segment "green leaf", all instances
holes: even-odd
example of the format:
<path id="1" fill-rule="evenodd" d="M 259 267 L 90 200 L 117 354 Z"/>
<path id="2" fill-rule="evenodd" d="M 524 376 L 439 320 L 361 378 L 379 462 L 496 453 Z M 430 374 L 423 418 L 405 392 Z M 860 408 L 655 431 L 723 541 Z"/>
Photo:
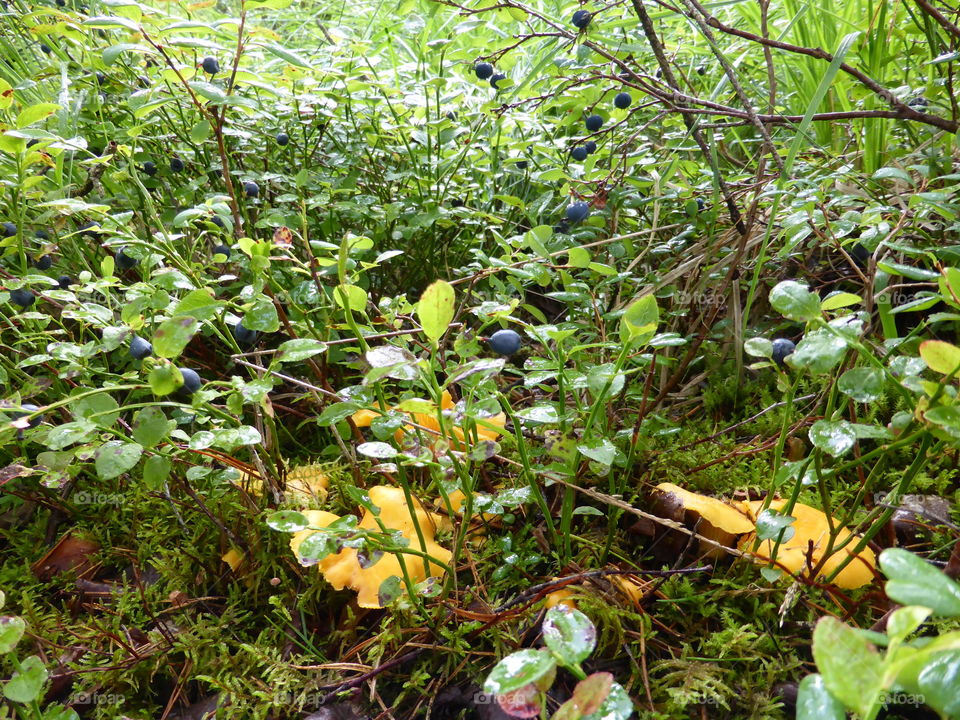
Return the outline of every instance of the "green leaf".
<path id="1" fill-rule="evenodd" d="M 133 468 L 139 461 L 143 452 L 143 447 L 137 443 L 125 443 L 121 441 L 111 441 L 106 443 L 97 450 L 95 464 L 98 475 L 103 480 L 113 479 Z"/>
<path id="2" fill-rule="evenodd" d="M 227 100 L 227 96 L 222 89 L 209 82 L 203 81 L 193 81 L 189 83 L 190 88 L 199 95 L 215 104 L 224 104 Z"/>
<path id="3" fill-rule="evenodd" d="M 580 453 L 594 461 L 607 466 L 611 466 L 616 456 L 616 449 L 612 442 L 605 438 L 597 438 L 580 443 L 577 447 Z"/>
<path id="4" fill-rule="evenodd" d="M 763 337 L 755 337 L 749 339 L 744 342 L 744 351 L 749 355 L 756 357 L 763 357 L 768 358 L 772 357 L 772 341 Z"/>
<path id="5" fill-rule="evenodd" d="M 633 713 L 634 709 L 633 704 L 623 687 L 618 682 L 612 682 L 608 694 L 602 703 L 599 709 L 592 713 L 583 716 L 582 720 L 627 720 Z"/>
<path id="6" fill-rule="evenodd" d="M 266 521 L 267 525 L 272 529 L 282 532 L 295 533 L 310 527 L 310 522 L 306 516 L 299 512 L 293 511 L 279 511 L 271 514 Z"/>
<path id="7" fill-rule="evenodd" d="M 769 298 L 771 306 L 785 317 L 789 319 L 801 322 L 806 322 L 822 316 L 819 297 L 816 293 L 810 291 L 807 286 L 795 281 L 789 280 L 780 282 L 771 290 Z"/>
<path id="8" fill-rule="evenodd" d="M 278 347 L 278 351 L 274 357 L 279 362 L 298 362 L 322 353 L 327 351 L 327 345 L 321 341 L 310 338 L 299 338 L 286 341 Z"/>
<path id="9" fill-rule="evenodd" d="M 803 678 L 799 685 L 796 707 L 796 720 L 845 720 L 846 714 L 843 705 L 830 693 L 819 674 L 810 674 Z"/>
<path id="10" fill-rule="evenodd" d="M 634 301 L 627 308 L 623 315 L 620 326 L 620 335 L 623 342 L 646 341 L 655 335 L 659 319 L 659 309 L 655 297 L 650 293 Z"/>
<path id="11" fill-rule="evenodd" d="M 890 578 L 886 585 L 887 595 L 895 601 L 904 605 L 918 605 L 932 609 L 936 615 L 950 617 L 960 617 L 960 584 L 952 580 L 939 570 L 907 550 L 899 548 L 888 548 L 882 552 L 879 559 L 882 571 Z"/>
<path id="12" fill-rule="evenodd" d="M 171 462 L 167 457 L 160 455 L 152 455 L 145 461 L 143 471 L 143 480 L 145 485 L 148 489 L 156 491 L 162 488 L 166 482 L 172 468 Z"/>
<path id="13" fill-rule="evenodd" d="M 242 322 L 243 326 L 249 330 L 264 332 L 275 332 L 279 330 L 280 324 L 278 314 L 274 303 L 269 297 L 261 296 L 254 302 L 253 306 L 246 311 L 243 317 Z"/>
<path id="14" fill-rule="evenodd" d="M 26 625 L 22 618 L 14 616 L 4 616 L 0 618 L 0 654 L 5 654 L 11 652 L 16 646 L 24 634 Z"/>
<path id="15" fill-rule="evenodd" d="M 206 288 L 200 288 L 192 291 L 182 298 L 173 312 L 173 316 L 189 316 L 201 321 L 212 319 L 219 308 L 223 306 L 222 302 L 215 299 L 211 291 Z"/>
<path id="16" fill-rule="evenodd" d="M 862 302 L 862 298 L 855 294 L 847 292 L 835 292 L 826 297 L 821 303 L 821 311 L 828 311 L 847 307 L 858 304 Z"/>
<path id="17" fill-rule="evenodd" d="M 48 671 L 39 657 L 31 655 L 21 662 L 21 668 L 6 683 L 3 688 L 4 696 L 9 700 L 20 703 L 30 703 L 38 699 L 48 676 Z"/>
<path id="18" fill-rule="evenodd" d="M 489 674 L 483 686 L 484 692 L 491 695 L 498 695 L 512 692 L 535 682 L 549 673 L 553 672 L 556 667 L 556 661 L 547 649 L 524 649 L 507 656 L 500 661 Z"/>
<path id="19" fill-rule="evenodd" d="M 174 359 L 179 357 L 198 329 L 199 324 L 196 318 L 185 316 L 171 318 L 163 322 L 155 331 L 152 341 L 154 354 L 161 358 Z"/>
<path id="20" fill-rule="evenodd" d="M 39 103 L 30 106 L 21 111 L 17 117 L 16 124 L 17 128 L 24 128 L 40 120 L 48 117 L 61 107 L 59 105 L 50 103 Z"/>
<path id="21" fill-rule="evenodd" d="M 839 378 L 838 387 L 840 391 L 859 402 L 867 403 L 876 401 L 883 395 L 884 375 L 882 371 L 876 368 L 859 367 L 848 370 Z"/>
<path id="22" fill-rule="evenodd" d="M 192 127 L 189 133 L 190 139 L 195 143 L 199 144 L 204 142 L 210 137 L 212 129 L 210 123 L 206 120 L 201 120 Z"/>
<path id="23" fill-rule="evenodd" d="M 921 343 L 919 349 L 919 354 L 929 368 L 944 375 L 956 375 L 960 369 L 960 348 L 950 343 L 937 340 L 928 340 Z"/>
<path id="24" fill-rule="evenodd" d="M 116 400 L 107 392 L 101 392 L 86 396 L 71 402 L 68 407 L 76 420 L 87 420 L 102 428 L 109 428 L 119 419 L 119 406 Z"/>
<path id="25" fill-rule="evenodd" d="M 798 344 L 795 352 L 788 357 L 786 363 L 798 369 L 805 369 L 814 374 L 825 374 L 830 372 L 842 359 L 847 347 L 847 341 L 841 337 L 838 337 L 828 330 L 821 329 L 810 333 L 806 334 Z"/>
<path id="26" fill-rule="evenodd" d="M 155 405 L 143 409 L 137 413 L 133 425 L 133 438 L 141 445 L 146 448 L 151 448 L 158 444 L 167 435 L 169 422 L 163 410 Z"/>
<path id="27" fill-rule="evenodd" d="M 333 295 L 336 302 L 340 307 L 346 309 L 348 305 L 352 312 L 364 312 L 366 307 L 367 299 L 367 294 L 363 289 L 355 285 L 349 284 L 340 284 L 335 289 Z"/>
<path id="28" fill-rule="evenodd" d="M 544 641 L 547 646 L 563 664 L 577 664 L 586 659 L 595 648 L 597 640 L 596 629 L 588 617 L 580 611 L 561 604 L 553 607 L 548 610 L 542 624 L 542 632 Z"/>
<path id="29" fill-rule="evenodd" d="M 857 631 L 834 617 L 827 616 L 818 620 L 813 637 L 813 654 L 827 690 L 845 706 L 854 710 L 864 718 L 873 717 L 883 691 L 883 663 L 881 657 Z"/>
<path id="30" fill-rule="evenodd" d="M 298 54 L 286 49 L 279 45 L 273 44 L 266 44 L 262 45 L 269 52 L 291 64 L 306 69 L 312 69 L 310 62 Z"/>
<path id="31" fill-rule="evenodd" d="M 808 433 L 809 438 L 814 446 L 835 457 L 842 456 L 852 449 L 857 438 L 856 434 L 850 423 L 844 420 L 835 421 L 819 420 L 812 424 Z"/>
<path id="32" fill-rule="evenodd" d="M 425 289 L 418 303 L 416 310 L 419 321 L 426 337 L 435 343 L 442 337 L 449 327 L 455 312 L 455 292 L 453 286 L 442 280 L 437 280 Z"/>
<path id="33" fill-rule="evenodd" d="M 182 375 L 177 367 L 170 363 L 164 363 L 154 366 L 150 371 L 148 377 L 148 382 L 153 393 L 158 396 L 164 396 L 172 393 L 182 386 L 183 382 Z"/>

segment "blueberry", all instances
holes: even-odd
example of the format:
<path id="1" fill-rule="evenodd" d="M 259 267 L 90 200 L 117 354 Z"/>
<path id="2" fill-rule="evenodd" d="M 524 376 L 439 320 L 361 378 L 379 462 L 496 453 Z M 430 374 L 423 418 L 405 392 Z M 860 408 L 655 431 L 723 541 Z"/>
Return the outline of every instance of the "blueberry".
<path id="1" fill-rule="evenodd" d="M 148 161 L 144 163 L 142 170 L 145 174 L 152 177 L 157 174 L 157 168 L 154 162 Z"/>
<path id="2" fill-rule="evenodd" d="M 516 167 L 521 170 L 526 170 L 528 166 L 528 161 L 524 160 L 523 160 L 516 162 Z"/>
<path id="3" fill-rule="evenodd" d="M 185 167 L 183 160 L 178 157 L 173 157 L 170 161 L 169 166 L 171 171 L 177 173 L 182 172 Z"/>
<path id="4" fill-rule="evenodd" d="M 600 115 L 594 114 L 587 117 L 585 122 L 586 128 L 589 132 L 596 132 L 602 127 L 604 120 Z"/>
<path id="5" fill-rule="evenodd" d="M 99 234 L 93 231 L 100 229 L 100 224 L 95 221 L 87 221 L 80 226 L 79 231 L 82 236 L 93 239 L 96 239 Z"/>
<path id="6" fill-rule="evenodd" d="M 0 227 L 2 227 L 3 237 L 5 238 L 14 237 L 17 233 L 17 227 L 14 223 L 10 222 L 3 222 Z"/>
<path id="7" fill-rule="evenodd" d="M 27 308 L 34 304 L 36 297 L 30 290 L 23 288 L 10 291 L 10 302 L 22 308 Z"/>
<path id="8" fill-rule="evenodd" d="M 461 198 L 453 198 L 450 202 L 450 206 L 456 208 L 462 207 L 465 205 L 465 201 Z"/>
<path id="9" fill-rule="evenodd" d="M 699 75 L 703 76 L 706 72 L 706 67 L 703 65 L 701 65 L 697 67 L 696 71 Z"/>
<path id="10" fill-rule="evenodd" d="M 34 234 L 35 238 L 42 240 L 50 240 L 50 235 L 48 231 L 44 229 L 37 229 Z"/>
<path id="11" fill-rule="evenodd" d="M 474 70 L 478 79 L 483 80 L 489 79 L 494 73 L 494 68 L 492 64 L 486 62 L 476 63 Z"/>
<path id="12" fill-rule="evenodd" d="M 70 276 L 64 275 L 59 277 L 57 281 L 60 288 L 64 290 L 68 289 L 70 285 L 74 282 Z"/>
<path id="13" fill-rule="evenodd" d="M 572 203 L 567 207 L 565 215 L 566 219 L 572 223 L 579 223 L 588 217 L 590 213 L 590 207 L 589 203 L 582 201 L 577 201 Z"/>
<path id="14" fill-rule="evenodd" d="M 40 140 L 35 139 L 31 139 L 27 141 L 26 146 L 27 148 L 31 148 L 35 146 L 39 141 Z"/>
<path id="15" fill-rule="evenodd" d="M 49 269 L 53 265 L 53 260 L 52 255 L 46 254 L 38 258 L 35 262 L 35 267 L 40 270 L 44 271 Z"/>
<path id="16" fill-rule="evenodd" d="M 215 225 L 221 228 L 225 228 L 225 224 L 222 218 L 218 215 L 213 215 L 210 221 Z"/>
<path id="17" fill-rule="evenodd" d="M 10 420 L 14 420 L 31 415 L 39 410 L 40 408 L 34 404 L 28 403 L 22 403 L 20 406 L 20 410 L 10 412 L 9 415 Z M 43 415 L 37 415 L 28 421 L 28 426 L 32 428 L 35 427 L 41 423 L 43 419 Z"/>
<path id="18" fill-rule="evenodd" d="M 498 89 L 498 83 L 502 80 L 506 79 L 506 75 L 501 73 L 497 73 L 492 76 L 489 81 L 490 85 L 495 89 Z"/>
<path id="19" fill-rule="evenodd" d="M 260 189 L 257 183 L 253 181 L 247 181 L 243 183 L 243 188 L 248 198 L 256 198 L 259 194 Z"/>
<path id="20" fill-rule="evenodd" d="M 98 85 L 104 85 L 107 81 L 107 76 L 104 74 L 99 72 L 95 74 Z"/>
<path id="21" fill-rule="evenodd" d="M 202 380 L 197 372 L 188 368 L 179 368 L 183 380 L 183 384 L 179 391 L 183 395 L 188 396 L 194 394 L 202 386 Z"/>
<path id="22" fill-rule="evenodd" d="M 457 118 L 456 114 L 452 111 L 449 111 L 445 113 L 445 117 L 452 122 L 455 122 Z"/>
<path id="23" fill-rule="evenodd" d="M 588 156 L 596 152 L 597 146 L 596 142 L 591 140 L 586 142 L 583 147 L 587 152 Z"/>
<path id="24" fill-rule="evenodd" d="M 593 14 L 586 10 L 581 9 L 576 11 L 575 11 L 572 17 L 572 24 L 579 29 L 585 28 L 590 22 Z"/>
<path id="25" fill-rule="evenodd" d="M 655 73 L 655 77 L 658 79 L 661 79 L 662 77 L 662 69 L 657 69 Z"/>
<path id="26" fill-rule="evenodd" d="M 568 221 L 564 218 L 552 227 L 555 233 L 560 233 L 564 234 L 569 232 L 569 225 Z"/>
<path id="27" fill-rule="evenodd" d="M 201 64 L 203 70 L 208 74 L 213 75 L 219 72 L 220 70 L 219 62 L 214 57 L 205 57 Z"/>
<path id="28" fill-rule="evenodd" d="M 127 270 L 131 269 L 137 265 L 139 261 L 138 259 L 127 254 L 125 247 L 121 247 L 115 254 L 115 266 L 121 270 Z"/>
<path id="29" fill-rule="evenodd" d="M 918 108 L 926 108 L 929 104 L 928 99 L 922 95 L 919 95 L 909 100 L 907 104 L 909 107 Z"/>
<path id="30" fill-rule="evenodd" d="M 504 329 L 496 332 L 488 338 L 488 343 L 493 351 L 501 355 L 507 356 L 515 354 L 521 348 L 521 336 L 516 332 L 509 329 Z"/>
<path id="31" fill-rule="evenodd" d="M 625 92 L 621 92 L 616 95 L 614 99 L 614 103 L 615 107 L 622 109 L 626 109 L 631 105 L 632 101 L 632 97 L 629 93 Z"/>
<path id="32" fill-rule="evenodd" d="M 702 212 L 705 208 L 706 207 L 706 203 L 704 199 L 700 197 L 699 196 L 696 200 L 696 201 L 698 212 Z"/>
<path id="33" fill-rule="evenodd" d="M 785 338 L 777 338 L 772 341 L 772 359 L 781 367 L 785 367 L 784 359 L 791 354 L 795 351 L 796 346 L 794 342 Z"/>
<path id="34" fill-rule="evenodd" d="M 130 340 L 128 353 L 132 359 L 141 360 L 152 354 L 153 349 L 152 344 L 143 338 L 135 334 L 134 334 Z"/>
<path id="35" fill-rule="evenodd" d="M 257 343 L 259 335 L 258 331 L 251 330 L 245 327 L 238 321 L 236 324 L 232 326 L 231 331 L 238 344 L 242 346 L 251 346 Z"/>
<path id="36" fill-rule="evenodd" d="M 289 142 L 290 139 L 287 133 L 282 132 L 277 134 L 275 139 L 278 145 L 282 146 L 286 146 Z"/>
<path id="37" fill-rule="evenodd" d="M 216 245 L 213 249 L 213 255 L 221 254 L 229 258 L 231 254 L 231 250 L 228 246 L 220 244 L 222 245 Z"/>
<path id="38" fill-rule="evenodd" d="M 48 45 L 44 43 L 40 43 L 40 49 L 44 54 L 48 54 L 52 53 L 52 48 Z"/>
<path id="39" fill-rule="evenodd" d="M 571 150 L 570 154 L 573 159 L 578 161 L 582 161 L 586 159 L 588 152 L 585 146 L 577 146 Z"/>

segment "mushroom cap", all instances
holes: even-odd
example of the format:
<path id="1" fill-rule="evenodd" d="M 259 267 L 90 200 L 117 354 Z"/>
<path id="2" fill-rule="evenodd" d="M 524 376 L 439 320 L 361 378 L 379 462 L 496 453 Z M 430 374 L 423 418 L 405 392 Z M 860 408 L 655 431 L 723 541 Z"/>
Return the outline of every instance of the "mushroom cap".
<path id="1" fill-rule="evenodd" d="M 674 494 L 680 501 L 685 510 L 696 514 L 718 529 L 735 535 L 755 531 L 755 523 L 741 510 L 716 498 L 706 496 L 691 492 L 671 483 L 660 483 L 655 489 L 661 492 Z"/>
<path id="2" fill-rule="evenodd" d="M 416 499 L 413 510 L 408 506 L 402 489 L 377 485 L 369 490 L 370 501 L 379 509 L 379 516 L 367 510 L 357 526 L 364 529 L 376 530 L 380 528 L 377 518 L 390 530 L 397 530 L 409 540 L 409 547 L 419 550 L 444 563 L 449 562 L 452 553 L 436 543 L 434 539 L 440 516 L 427 512 Z M 356 548 L 345 548 L 338 553 L 329 555 L 316 563 L 322 574 L 336 591 L 348 587 L 358 592 L 358 605 L 364 608 L 382 608 L 379 595 L 380 586 L 392 576 L 403 577 L 400 561 L 397 554 L 385 553 L 371 565 L 361 567 Z M 432 561 L 425 562 L 421 557 L 405 554 L 403 559 L 408 575 L 415 584 L 428 576 L 439 577 L 443 575 L 443 567 Z M 309 510 L 302 512 L 315 527 L 327 527 L 339 518 L 330 512 Z M 298 549 L 304 539 L 316 531 L 305 529 L 294 534 L 290 544 L 295 554 L 299 556 Z M 423 535 L 423 544 L 417 533 L 414 517 Z"/>
<path id="3" fill-rule="evenodd" d="M 816 566 L 823 557 L 829 541 L 830 533 L 826 515 L 822 511 L 801 503 L 795 503 L 790 515 L 797 519 L 790 525 L 794 530 L 792 537 L 780 544 L 776 556 L 776 563 L 794 574 L 809 574 L 808 557 L 810 541 L 813 543 L 812 560 Z M 833 580 L 833 584 L 843 589 L 854 589 L 870 583 L 875 579 L 876 556 L 872 549 L 866 546 Z M 840 550 L 832 552 L 821 568 L 821 575 L 828 576 L 849 556 L 853 555 L 852 548 L 858 543 L 855 536 L 847 546 Z M 754 554 L 757 562 L 769 562 L 775 543 L 771 540 L 764 540 Z M 755 520 L 763 509 L 763 500 L 736 503 L 742 510 Z M 846 527 L 839 527 L 834 523 L 836 535 L 834 547 L 844 542 L 854 534 Z M 778 511 L 785 507 L 787 500 L 770 501 L 769 508 Z M 741 549 L 749 549 L 756 537 L 750 534 L 741 541 Z"/>

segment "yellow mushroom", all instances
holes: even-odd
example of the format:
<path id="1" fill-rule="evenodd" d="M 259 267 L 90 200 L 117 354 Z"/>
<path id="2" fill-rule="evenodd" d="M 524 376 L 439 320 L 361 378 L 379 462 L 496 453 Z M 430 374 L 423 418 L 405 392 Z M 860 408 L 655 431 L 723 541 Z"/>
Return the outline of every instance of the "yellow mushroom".
<path id="1" fill-rule="evenodd" d="M 816 566 L 824 556 L 829 542 L 830 532 L 826 516 L 821 510 L 797 502 L 789 514 L 796 519 L 791 526 L 794 530 L 793 536 L 779 545 L 776 555 L 776 563 L 794 574 L 807 576 L 811 569 L 809 560 Z M 846 567 L 834 578 L 833 584 L 844 589 L 858 588 L 873 581 L 875 576 L 876 559 L 873 551 L 867 546 L 848 563 Z M 858 543 L 859 536 L 855 536 L 846 547 L 830 554 L 820 571 L 821 575 L 828 576 L 852 554 L 853 547 Z M 769 562 L 775 544 L 771 539 L 760 542 L 755 559 L 762 563 Z M 763 501 L 749 501 L 736 504 L 755 521 L 763 506 Z M 834 547 L 841 544 L 853 535 L 851 531 L 834 523 L 835 540 Z M 756 536 L 752 534 L 742 538 L 741 549 L 751 549 Z M 768 505 L 771 509 L 779 511 L 786 505 L 786 500 L 774 500 Z"/>
<path id="2" fill-rule="evenodd" d="M 718 545 L 725 547 L 732 546 L 737 536 L 744 533 L 751 532 L 755 529 L 754 522 L 742 511 L 718 499 L 691 492 L 671 483 L 662 483 L 656 486 L 657 491 L 674 495 L 679 501 L 686 513 L 699 521 L 695 524 L 697 534 L 716 544 L 706 543 L 701 540 L 700 551 L 710 557 L 720 557 L 724 551 Z"/>
<path id="3" fill-rule="evenodd" d="M 479 440 L 494 440 L 502 434 L 506 419 L 505 414 L 501 413 L 495 416 L 478 421 L 476 434 Z M 424 411 L 404 411 L 411 416 L 412 421 L 418 425 L 439 435 L 440 427 L 435 404 L 423 400 L 423 405 L 431 409 Z M 369 427 L 373 420 L 381 414 L 374 410 L 363 409 L 353 415 L 352 420 L 357 427 Z M 460 448 L 467 437 L 467 433 L 459 426 L 452 426 L 453 438 L 448 438 L 453 446 Z M 449 391 L 444 390 L 442 394 L 440 410 L 451 410 L 455 404 Z M 406 433 L 414 433 L 418 429 L 411 424 L 398 430 L 395 435 L 398 442 L 402 441 Z"/>
<path id="4" fill-rule="evenodd" d="M 423 552 L 443 563 L 449 562 L 452 553 L 436 543 L 434 538 L 440 517 L 426 511 L 418 501 L 414 500 L 415 508 L 412 513 L 400 488 L 377 486 L 369 490 L 370 501 L 380 509 L 379 517 L 366 510 L 359 524 L 360 529 L 379 530 L 378 517 L 387 529 L 400 531 L 409 541 L 409 547 Z M 337 553 L 323 558 L 317 564 L 325 579 L 337 590 L 348 587 L 358 592 L 358 605 L 365 608 L 381 608 L 379 590 L 384 581 L 394 576 L 403 578 L 399 555 L 386 553 L 375 563 L 365 568 L 360 566 L 357 549 L 346 548 Z M 427 578 L 425 564 L 429 564 L 429 574 L 434 577 L 443 576 L 443 568 L 435 562 L 425 563 L 421 556 L 402 554 L 408 575 L 415 584 Z M 331 513 L 320 511 L 304 511 L 303 513 L 314 527 L 327 527 L 339 518 Z M 304 539 L 317 531 L 307 529 L 295 533 L 289 545 L 299 559 L 298 550 Z M 424 536 L 421 544 L 414 522 L 414 517 Z"/>

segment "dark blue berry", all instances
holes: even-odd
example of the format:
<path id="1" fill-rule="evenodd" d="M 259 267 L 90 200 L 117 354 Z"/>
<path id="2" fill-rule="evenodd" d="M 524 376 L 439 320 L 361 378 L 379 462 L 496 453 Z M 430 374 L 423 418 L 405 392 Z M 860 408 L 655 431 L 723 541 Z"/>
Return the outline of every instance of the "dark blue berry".
<path id="1" fill-rule="evenodd" d="M 96 239 L 99 234 L 93 231 L 100 229 L 100 224 L 95 221 L 87 221 L 80 226 L 79 231 L 82 236 L 93 239 Z"/>
<path id="2" fill-rule="evenodd" d="M 476 63 L 474 70 L 478 79 L 485 80 L 491 77 L 494 73 L 494 68 L 492 64 L 486 62 Z"/>
<path id="3" fill-rule="evenodd" d="M 130 341 L 128 352 L 131 358 L 138 360 L 142 360 L 152 354 L 153 349 L 152 344 L 143 338 L 137 335 L 133 335 Z"/>
<path id="4" fill-rule="evenodd" d="M 15 236 L 17 233 L 17 227 L 14 223 L 10 222 L 3 222 L 1 228 L 2 226 L 3 237 L 7 238 Z"/>
<path id="5" fill-rule="evenodd" d="M 182 376 L 183 382 L 180 392 L 184 395 L 189 396 L 199 390 L 202 384 L 202 380 L 197 372 L 188 368 L 179 368 Z"/>
<path id="6" fill-rule="evenodd" d="M 154 162 L 148 161 L 144 163 L 142 170 L 145 174 L 152 177 L 157 174 L 157 168 Z"/>
<path id="7" fill-rule="evenodd" d="M 585 160 L 588 154 L 587 148 L 581 145 L 574 148 L 570 151 L 571 156 L 574 160 L 581 161 Z"/>
<path id="8" fill-rule="evenodd" d="M 504 329 L 496 332 L 488 338 L 488 343 L 493 351 L 501 355 L 507 356 L 515 354 L 521 348 L 521 338 L 517 332 L 509 329 Z"/>
<path id="9" fill-rule="evenodd" d="M 22 308 L 30 307 L 36 300 L 35 295 L 30 290 L 23 288 L 10 291 L 10 302 Z"/>
<path id="10" fill-rule="evenodd" d="M 69 276 L 65 275 L 59 277 L 57 281 L 60 288 L 64 290 L 68 289 L 71 284 L 73 284 L 73 279 Z"/>
<path id="11" fill-rule="evenodd" d="M 213 75 L 219 72 L 220 68 L 218 60 L 212 57 L 205 57 L 201 64 L 203 70 L 208 74 Z"/>
<path id="12" fill-rule="evenodd" d="M 239 322 L 232 326 L 231 331 L 238 344 L 242 346 L 252 346 L 257 342 L 259 335 L 258 331 L 251 330 L 245 327 Z"/>
<path id="13" fill-rule="evenodd" d="M 506 75 L 501 73 L 497 73 L 492 76 L 489 81 L 490 85 L 495 89 L 498 89 L 498 85 L 500 81 L 506 79 Z"/>
<path id="14" fill-rule="evenodd" d="M 583 147 L 587 152 L 588 156 L 596 152 L 597 146 L 596 142 L 591 140 L 586 142 Z"/>
<path id="15" fill-rule="evenodd" d="M 172 172 L 178 173 L 183 171 L 185 167 L 183 160 L 178 157 L 173 157 L 170 161 L 169 167 Z"/>
<path id="16" fill-rule="evenodd" d="M 289 142 L 290 139 L 287 133 L 282 132 L 277 134 L 275 139 L 279 146 L 286 146 Z"/>
<path id="17" fill-rule="evenodd" d="M 48 231 L 44 229 L 37 229 L 34 234 L 36 239 L 43 240 L 50 240 L 50 235 Z"/>
<path id="18" fill-rule="evenodd" d="M 213 249 L 213 255 L 221 254 L 229 258 L 231 254 L 231 250 L 228 246 L 220 244 L 222 245 L 216 245 Z"/>
<path id="19" fill-rule="evenodd" d="M 572 203 L 567 207 L 565 215 L 566 219 L 572 223 L 579 223 L 588 217 L 590 213 L 590 207 L 589 203 L 582 201 L 577 201 Z"/>
<path id="20" fill-rule="evenodd" d="M 626 92 L 621 92 L 616 95 L 614 99 L 614 106 L 620 109 L 625 109 L 629 107 L 632 102 L 632 98 L 630 94 Z"/>
<path id="21" fill-rule="evenodd" d="M 51 255 L 45 254 L 36 260 L 35 265 L 36 268 L 43 271 L 47 270 L 51 267 L 53 263 L 53 259 Z"/>
<path id="22" fill-rule="evenodd" d="M 603 118 L 600 115 L 594 114 L 587 117 L 585 123 L 586 127 L 589 132 L 596 132 L 601 128 L 604 122 Z"/>
<path id="23" fill-rule="evenodd" d="M 784 359 L 795 351 L 796 346 L 794 342 L 785 338 L 777 338 L 772 341 L 772 359 L 781 367 L 785 367 Z"/>
<path id="24" fill-rule="evenodd" d="M 254 198 L 258 197 L 260 189 L 257 183 L 253 181 L 246 181 L 243 185 L 244 191 L 248 198 Z"/>
<path id="25" fill-rule="evenodd" d="M 115 253 L 115 266 L 121 270 L 128 270 L 134 268 L 139 263 L 138 259 L 126 253 L 126 248 L 122 247 Z"/>
<path id="26" fill-rule="evenodd" d="M 585 28 L 590 22 L 593 14 L 586 10 L 581 9 L 576 11 L 575 11 L 572 17 L 572 24 L 579 29 Z"/>

